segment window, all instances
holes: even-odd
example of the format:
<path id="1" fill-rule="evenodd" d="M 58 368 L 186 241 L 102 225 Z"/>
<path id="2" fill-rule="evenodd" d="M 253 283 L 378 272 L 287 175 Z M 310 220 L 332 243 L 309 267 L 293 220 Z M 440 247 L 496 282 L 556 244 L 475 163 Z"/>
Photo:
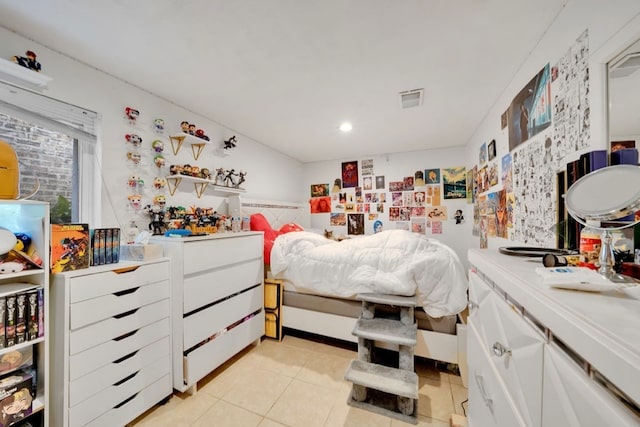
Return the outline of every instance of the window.
<path id="1" fill-rule="evenodd" d="M 100 199 L 99 187 L 95 188 L 100 176 L 96 153 L 97 141 L 95 129 L 98 119 L 96 113 L 4 83 L 0 83 L 0 138 L 13 146 L 19 158 L 21 175 L 20 193 L 22 198 L 33 192 L 39 182 L 39 190 L 31 199 L 49 202 L 52 223 L 71 222 L 98 223 L 100 219 L 97 207 Z"/>

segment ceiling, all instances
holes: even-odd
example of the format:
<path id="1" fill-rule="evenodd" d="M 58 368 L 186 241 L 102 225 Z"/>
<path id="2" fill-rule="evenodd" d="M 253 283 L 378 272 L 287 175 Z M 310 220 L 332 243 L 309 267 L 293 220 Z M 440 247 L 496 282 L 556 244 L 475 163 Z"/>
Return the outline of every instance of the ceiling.
<path id="1" fill-rule="evenodd" d="M 328 0 L 317 1 L 293 0 L 89 0 L 0 0 L 0 25 L 155 94 L 303 162 L 327 160 L 465 145 L 559 12 L 568 0 Z M 424 88 L 424 100 L 420 107 L 402 109 L 398 92 Z M 352 122 L 354 130 L 346 135 L 337 129 L 342 121 Z"/>

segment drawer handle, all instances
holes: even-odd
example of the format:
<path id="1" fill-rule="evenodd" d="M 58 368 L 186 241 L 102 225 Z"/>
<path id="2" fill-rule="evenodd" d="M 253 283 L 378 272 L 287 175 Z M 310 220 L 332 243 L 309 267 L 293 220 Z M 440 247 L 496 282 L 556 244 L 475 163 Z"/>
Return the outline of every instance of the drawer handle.
<path id="1" fill-rule="evenodd" d="M 120 319 L 131 315 L 136 313 L 139 309 L 140 308 L 136 308 L 129 311 L 112 316 L 113 318 Z"/>
<path id="2" fill-rule="evenodd" d="M 135 377 L 140 371 L 137 371 L 132 374 L 113 384 L 113 386 L 119 386 Z"/>
<path id="3" fill-rule="evenodd" d="M 489 397 L 484 385 L 484 381 L 482 375 L 476 373 L 475 376 L 476 383 L 480 392 L 481 396 L 483 399 L 490 412 L 493 413 L 493 399 Z"/>
<path id="4" fill-rule="evenodd" d="M 137 354 L 138 352 L 138 350 L 135 351 L 118 359 L 113 361 L 112 363 L 117 364 L 119 364 L 131 358 Z"/>
<path id="5" fill-rule="evenodd" d="M 118 297 L 133 293 L 137 291 L 140 287 L 136 287 L 136 288 L 127 289 L 122 291 L 114 292 L 113 295 L 118 296 Z"/>
<path id="6" fill-rule="evenodd" d="M 141 266 L 132 266 L 130 267 L 125 267 L 118 269 L 111 270 L 115 273 L 118 274 L 123 274 L 135 271 Z"/>
<path id="7" fill-rule="evenodd" d="M 137 397 L 138 393 L 135 393 L 135 394 L 126 399 L 120 403 L 113 407 L 113 409 L 117 409 L 121 407 L 130 401 Z"/>
<path id="8" fill-rule="evenodd" d="M 119 341 L 129 337 L 132 336 L 138 332 L 138 330 L 134 330 L 134 331 L 129 332 L 117 337 L 116 337 L 111 340 L 115 341 Z"/>
<path id="9" fill-rule="evenodd" d="M 493 343 L 493 352 L 497 357 L 501 357 L 505 355 L 506 354 L 510 356 L 512 355 L 512 351 L 504 346 L 498 342 Z"/>

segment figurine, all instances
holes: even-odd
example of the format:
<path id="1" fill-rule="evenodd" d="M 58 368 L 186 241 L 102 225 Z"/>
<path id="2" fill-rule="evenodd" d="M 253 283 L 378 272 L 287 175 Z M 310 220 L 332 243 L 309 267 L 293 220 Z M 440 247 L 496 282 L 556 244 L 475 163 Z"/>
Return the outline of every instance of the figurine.
<path id="1" fill-rule="evenodd" d="M 182 166 L 181 175 L 191 176 L 191 172 L 192 168 L 191 165 L 187 164 L 186 164 Z"/>
<path id="2" fill-rule="evenodd" d="M 181 165 L 171 165 L 169 171 L 170 175 L 180 175 L 182 174 L 183 166 Z"/>
<path id="3" fill-rule="evenodd" d="M 240 186 L 244 181 L 245 183 L 245 178 L 247 173 L 244 171 L 240 171 L 238 174 L 239 180 L 238 178 L 238 182 L 235 184 L 235 188 L 240 188 Z"/>
<path id="4" fill-rule="evenodd" d="M 157 195 L 159 196 L 155 196 L 153 200 L 153 204 L 161 207 L 163 209 L 166 204 L 166 197 L 163 195 Z"/>
<path id="5" fill-rule="evenodd" d="M 163 133 L 165 124 L 163 119 L 159 118 L 155 118 L 153 122 L 154 130 L 159 133 Z"/>
<path id="6" fill-rule="evenodd" d="M 218 168 L 216 169 L 216 173 L 215 184 L 218 185 L 224 185 L 225 177 L 225 170 L 222 168 Z"/>
<path id="7" fill-rule="evenodd" d="M 234 169 L 232 169 L 228 171 L 227 172 L 224 179 L 224 185 L 230 187 L 234 187 L 236 182 L 235 178 L 237 175 Z"/>
<path id="8" fill-rule="evenodd" d="M 156 154 L 154 157 L 154 164 L 159 168 L 160 168 L 165 166 L 165 158 L 161 155 L 163 154 Z"/>
<path id="9" fill-rule="evenodd" d="M 154 140 L 151 145 L 153 150 L 157 153 L 159 153 L 163 152 L 164 148 L 164 144 L 163 141 L 159 140 Z"/>
<path id="10" fill-rule="evenodd" d="M 127 152 L 127 157 L 134 165 L 138 165 L 141 161 L 141 156 L 139 153 L 131 152 Z"/>
<path id="11" fill-rule="evenodd" d="M 159 235 L 163 234 L 166 230 L 166 224 L 164 218 L 165 213 L 161 206 L 155 204 L 153 205 L 146 205 L 145 208 L 151 219 L 149 226 L 149 230 L 153 230 L 152 231 L 154 235 Z"/>
<path id="12" fill-rule="evenodd" d="M 157 189 L 163 189 L 166 187 L 167 183 L 166 179 L 162 177 L 155 177 L 153 183 L 154 188 Z M 174 166 L 173 164 L 172 167 Z"/>
<path id="13" fill-rule="evenodd" d="M 36 59 L 36 54 L 32 51 L 29 50 L 25 52 L 26 57 L 18 56 L 14 56 L 10 59 L 17 64 L 26 68 L 39 72 L 41 71 L 41 65 Z"/>
<path id="14" fill-rule="evenodd" d="M 206 135 L 202 129 L 197 129 L 195 132 L 195 136 L 204 140 L 208 141 L 210 140 L 208 136 Z"/>
<path id="15" fill-rule="evenodd" d="M 125 114 L 131 124 L 135 124 L 137 119 L 138 118 L 140 114 L 138 110 L 131 107 L 126 107 L 125 110 Z"/>
<path id="16" fill-rule="evenodd" d="M 187 121 L 182 121 L 180 125 L 182 132 L 187 133 L 189 133 L 189 122 Z"/>
<path id="17" fill-rule="evenodd" d="M 200 171 L 200 177 L 204 179 L 211 180 L 211 174 L 208 168 L 202 168 Z"/>
<path id="18" fill-rule="evenodd" d="M 195 177 L 200 177 L 200 168 L 197 166 L 192 166 L 190 170 L 190 176 Z"/>
<path id="19" fill-rule="evenodd" d="M 234 148 L 236 147 L 236 137 L 235 135 L 233 136 L 227 140 L 224 141 L 224 150 Z"/>
<path id="20" fill-rule="evenodd" d="M 125 134 L 125 139 L 135 147 L 139 147 L 142 143 L 142 139 L 139 135 L 135 134 Z"/>
<path id="21" fill-rule="evenodd" d="M 137 192 L 137 191 L 141 190 L 144 186 L 144 181 L 141 177 L 137 176 L 130 176 L 128 180 L 128 185 L 132 190 Z"/>
<path id="22" fill-rule="evenodd" d="M 196 128 L 195 124 L 189 124 L 188 127 L 188 133 L 191 135 L 195 136 Z"/>
<path id="23" fill-rule="evenodd" d="M 128 196 L 128 200 L 130 204 L 134 211 L 138 211 L 141 207 L 142 200 L 142 196 L 139 194 L 132 194 Z"/>

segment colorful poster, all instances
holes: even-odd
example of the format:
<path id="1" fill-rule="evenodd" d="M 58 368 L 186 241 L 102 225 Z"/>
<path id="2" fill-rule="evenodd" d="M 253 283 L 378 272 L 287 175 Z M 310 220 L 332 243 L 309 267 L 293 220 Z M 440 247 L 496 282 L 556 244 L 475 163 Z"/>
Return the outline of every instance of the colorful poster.
<path id="1" fill-rule="evenodd" d="M 440 169 L 426 169 L 425 172 L 425 176 L 427 179 L 426 183 L 429 184 L 439 184 L 440 182 Z"/>
<path id="2" fill-rule="evenodd" d="M 444 196 L 445 199 L 464 199 L 466 196 L 466 169 L 463 165 L 462 167 L 446 168 L 442 169 L 442 177 Z"/>
<path id="3" fill-rule="evenodd" d="M 342 188 L 348 188 L 357 187 L 359 182 L 358 181 L 358 161 L 352 161 L 348 162 L 342 162 Z"/>

